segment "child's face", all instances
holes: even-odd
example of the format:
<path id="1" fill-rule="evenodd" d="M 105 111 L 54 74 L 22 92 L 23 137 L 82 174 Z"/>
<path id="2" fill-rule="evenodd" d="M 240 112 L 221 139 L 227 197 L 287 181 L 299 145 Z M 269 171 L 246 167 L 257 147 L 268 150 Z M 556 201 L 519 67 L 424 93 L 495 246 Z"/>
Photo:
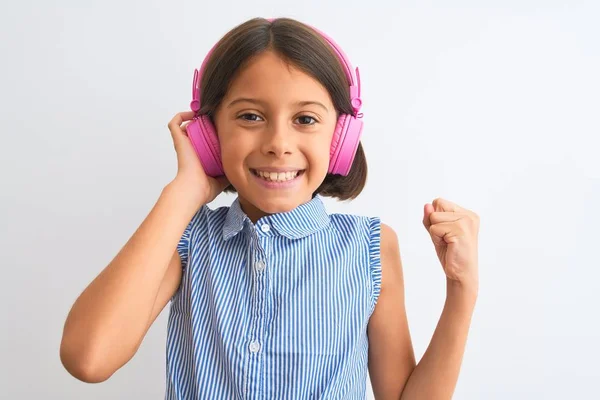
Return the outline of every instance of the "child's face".
<path id="1" fill-rule="evenodd" d="M 266 214 L 289 211 L 311 199 L 313 193 L 323 181 L 328 171 L 330 146 L 337 119 L 336 111 L 326 89 L 317 81 L 305 73 L 287 64 L 273 52 L 268 51 L 256 57 L 234 79 L 215 116 L 215 123 L 220 143 L 224 171 L 228 179 L 238 192 L 242 208 L 254 222 Z"/>

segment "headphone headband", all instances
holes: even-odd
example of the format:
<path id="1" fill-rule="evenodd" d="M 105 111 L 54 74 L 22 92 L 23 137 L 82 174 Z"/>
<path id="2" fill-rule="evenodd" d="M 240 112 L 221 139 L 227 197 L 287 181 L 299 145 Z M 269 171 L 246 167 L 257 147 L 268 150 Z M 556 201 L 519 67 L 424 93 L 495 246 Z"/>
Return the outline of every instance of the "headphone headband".
<path id="1" fill-rule="evenodd" d="M 355 117 L 362 106 L 362 101 L 360 97 L 361 92 L 360 76 L 358 66 L 354 71 L 348 58 L 341 48 L 336 44 L 334 40 L 323 32 L 309 25 L 308 26 L 322 36 L 333 49 L 341 62 L 345 74 L 350 84 L 349 86 L 350 98 Z M 199 70 L 195 68 L 192 89 L 192 100 L 190 104 L 192 111 L 197 112 L 201 109 L 200 94 L 200 83 L 207 63 L 217 45 L 216 43 L 209 51 L 203 61 Z M 273 22 L 276 18 L 268 18 L 268 22 Z"/>

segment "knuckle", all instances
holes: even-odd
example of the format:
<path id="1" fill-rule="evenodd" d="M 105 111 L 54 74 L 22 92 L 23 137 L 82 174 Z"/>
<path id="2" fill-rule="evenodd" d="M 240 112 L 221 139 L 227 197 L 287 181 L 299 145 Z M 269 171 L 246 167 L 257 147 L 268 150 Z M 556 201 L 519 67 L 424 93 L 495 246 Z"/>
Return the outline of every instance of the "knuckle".
<path id="1" fill-rule="evenodd" d="M 461 219 L 460 229 L 464 232 L 467 232 L 473 230 L 473 229 L 476 225 L 476 221 L 472 218 L 468 217 L 468 218 Z"/>

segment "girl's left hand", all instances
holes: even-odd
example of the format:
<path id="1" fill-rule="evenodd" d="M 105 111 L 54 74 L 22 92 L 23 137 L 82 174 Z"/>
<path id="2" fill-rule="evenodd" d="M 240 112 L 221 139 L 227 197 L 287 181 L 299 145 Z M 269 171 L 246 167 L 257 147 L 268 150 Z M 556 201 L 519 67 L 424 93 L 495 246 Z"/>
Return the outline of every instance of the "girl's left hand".
<path id="1" fill-rule="evenodd" d="M 425 204 L 423 223 L 430 235 L 439 259 L 449 281 L 463 285 L 476 292 L 478 287 L 478 248 L 479 216 L 473 212 L 465 209 L 445 199 L 437 198 L 430 204 Z"/>

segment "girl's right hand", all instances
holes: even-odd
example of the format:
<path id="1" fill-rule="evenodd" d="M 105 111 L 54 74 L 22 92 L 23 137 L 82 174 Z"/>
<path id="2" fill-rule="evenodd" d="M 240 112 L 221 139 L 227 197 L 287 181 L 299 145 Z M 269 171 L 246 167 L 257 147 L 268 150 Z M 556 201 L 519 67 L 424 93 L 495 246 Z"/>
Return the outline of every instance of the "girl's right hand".
<path id="1" fill-rule="evenodd" d="M 186 195 L 191 196 L 192 200 L 200 206 L 211 202 L 230 184 L 226 177 L 221 177 L 215 178 L 207 176 L 187 134 L 186 128 L 187 124 L 181 125 L 185 122 L 191 121 L 196 114 L 192 111 L 182 112 L 175 115 L 168 125 L 177 155 L 178 169 L 176 177 L 173 183 L 182 188 Z"/>

